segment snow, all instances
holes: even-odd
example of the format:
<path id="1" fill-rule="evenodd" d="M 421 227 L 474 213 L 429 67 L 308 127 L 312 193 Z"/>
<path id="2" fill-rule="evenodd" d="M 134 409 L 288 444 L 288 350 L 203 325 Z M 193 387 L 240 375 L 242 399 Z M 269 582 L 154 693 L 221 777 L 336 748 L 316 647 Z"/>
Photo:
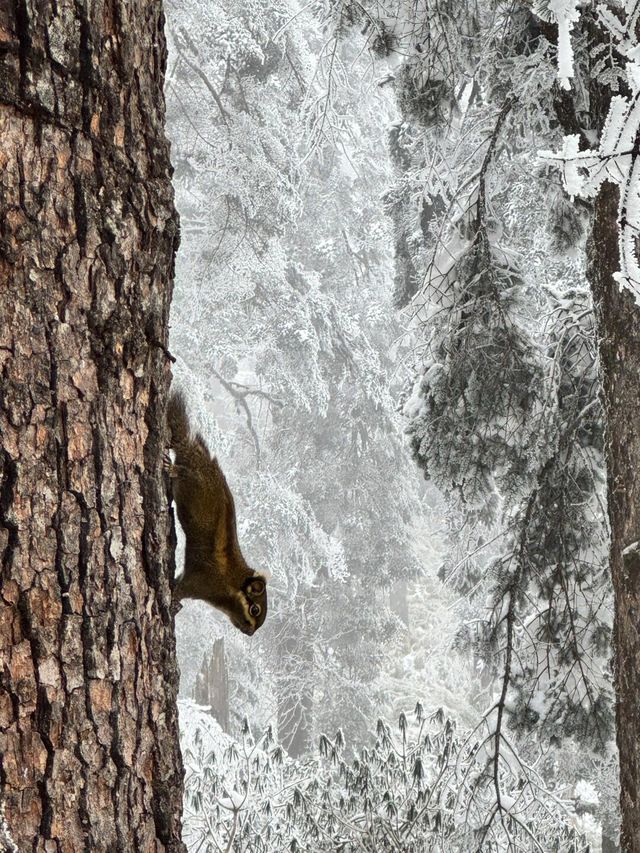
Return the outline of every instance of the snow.
<path id="1" fill-rule="evenodd" d="M 221 807 L 229 811 L 236 811 L 247 805 L 247 799 L 246 794 L 238 791 L 231 791 L 227 796 L 217 799 Z"/>
<path id="2" fill-rule="evenodd" d="M 533 695 L 528 706 L 541 717 L 545 717 L 548 707 L 548 701 L 545 692 L 541 690 L 536 690 Z"/>
<path id="3" fill-rule="evenodd" d="M 558 26 L 558 45 L 557 49 L 558 75 L 561 86 L 567 90 L 571 89 L 570 81 L 574 76 L 573 64 L 574 60 L 573 50 L 571 42 L 571 33 L 580 16 L 579 0 L 550 0 L 548 7 Z"/>
<path id="4" fill-rule="evenodd" d="M 576 784 L 574 788 L 574 795 L 575 799 L 580 801 L 584 805 L 595 806 L 599 805 L 600 799 L 598 794 L 593 785 L 588 781 L 584 779 L 580 779 Z"/>

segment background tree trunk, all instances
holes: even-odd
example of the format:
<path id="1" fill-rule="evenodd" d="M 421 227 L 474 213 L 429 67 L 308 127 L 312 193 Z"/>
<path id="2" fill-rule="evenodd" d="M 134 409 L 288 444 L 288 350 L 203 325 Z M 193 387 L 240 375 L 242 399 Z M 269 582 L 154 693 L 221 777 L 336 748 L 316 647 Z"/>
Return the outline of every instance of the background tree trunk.
<path id="1" fill-rule="evenodd" d="M 0 781 L 9 831 L 20 851 L 180 851 L 182 772 L 177 730 L 177 680 L 170 590 L 169 519 L 161 469 L 164 408 L 169 375 L 166 341 L 177 233 L 164 124 L 163 80 L 166 54 L 161 3 L 138 0 L 0 0 L 0 564 L 2 575 L 0 606 Z"/>
<path id="2" fill-rule="evenodd" d="M 640 853 L 640 691 L 637 686 L 640 672 L 640 311 L 629 293 L 623 293 L 612 275 L 619 269 L 618 236 L 618 188 L 611 184 L 604 184 L 595 202 L 593 231 L 590 242 L 588 272 L 592 287 L 598 327 L 598 342 L 606 422 L 606 448 L 608 475 L 608 509 L 611 528 L 611 545 L 610 560 L 615 597 L 614 653 L 616 689 L 617 739 L 620 755 L 622 830 L 622 849 L 627 853 Z"/>
<path id="3" fill-rule="evenodd" d="M 229 693 L 228 678 L 223 638 L 217 638 L 214 642 L 210 657 L 205 656 L 200 670 L 197 676 L 193 692 L 194 701 L 198 704 L 211 707 L 211 714 L 218 722 L 224 732 L 230 733 L 229 706 Z"/>
<path id="4" fill-rule="evenodd" d="M 603 830 L 602 839 L 602 849 L 601 853 L 620 853 L 620 849 L 616 842 L 612 839 L 607 836 Z"/>

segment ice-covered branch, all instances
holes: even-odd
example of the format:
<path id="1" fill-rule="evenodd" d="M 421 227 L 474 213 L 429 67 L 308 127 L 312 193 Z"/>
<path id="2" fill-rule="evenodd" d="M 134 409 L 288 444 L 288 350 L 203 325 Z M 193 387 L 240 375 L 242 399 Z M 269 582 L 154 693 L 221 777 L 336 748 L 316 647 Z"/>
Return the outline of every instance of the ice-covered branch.
<path id="1" fill-rule="evenodd" d="M 572 87 L 570 82 L 574 76 L 574 57 L 571 37 L 574 26 L 580 19 L 579 0 L 539 0 L 534 5 L 534 11 L 538 17 L 547 22 L 556 24 L 558 29 L 557 40 L 557 54 L 558 76 L 561 88 L 568 90 Z"/>
<path id="2" fill-rule="evenodd" d="M 560 153 L 542 152 L 542 156 L 561 165 L 565 188 L 570 196 L 593 197 L 598 193 L 604 182 L 609 182 L 619 187 L 619 248 L 620 270 L 614 275 L 621 287 L 629 289 L 640 305 L 640 265 L 638 257 L 638 238 L 640 234 L 640 166 L 638 162 L 640 147 L 640 54 L 636 31 L 638 13 L 637 4 L 629 0 L 625 5 L 626 18 L 622 21 L 603 7 L 599 11 L 599 21 L 617 47 L 617 52 L 623 65 L 628 92 L 612 97 L 598 148 L 579 150 L 579 135 L 566 136 Z"/>

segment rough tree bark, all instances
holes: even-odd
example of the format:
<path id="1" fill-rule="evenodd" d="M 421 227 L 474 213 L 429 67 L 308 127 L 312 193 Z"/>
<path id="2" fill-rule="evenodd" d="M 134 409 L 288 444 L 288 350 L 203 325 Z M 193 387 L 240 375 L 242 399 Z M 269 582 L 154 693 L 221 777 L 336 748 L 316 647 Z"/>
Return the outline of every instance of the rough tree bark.
<path id="1" fill-rule="evenodd" d="M 597 320 L 600 367 L 606 419 L 606 444 L 609 518 L 611 529 L 610 563 L 615 596 L 614 659 L 616 692 L 617 741 L 620 755 L 621 805 L 622 817 L 621 846 L 624 853 L 640 853 L 640 631 L 640 310 L 631 295 L 622 291 L 612 275 L 619 269 L 618 239 L 618 188 L 611 184 L 604 184 L 596 199 L 593 228 L 589 246 L 588 273 L 592 289 Z"/>
<path id="2" fill-rule="evenodd" d="M 161 1 L 147 0 L 0 0 L 0 567 L 2 575 L 0 602 L 0 782 L 8 827 L 19 851 L 180 851 L 182 769 L 177 737 L 177 681 L 170 588 L 169 523 L 162 478 L 163 416 L 168 380 L 167 325 L 177 233 L 164 124 L 163 80 L 166 54 Z"/>

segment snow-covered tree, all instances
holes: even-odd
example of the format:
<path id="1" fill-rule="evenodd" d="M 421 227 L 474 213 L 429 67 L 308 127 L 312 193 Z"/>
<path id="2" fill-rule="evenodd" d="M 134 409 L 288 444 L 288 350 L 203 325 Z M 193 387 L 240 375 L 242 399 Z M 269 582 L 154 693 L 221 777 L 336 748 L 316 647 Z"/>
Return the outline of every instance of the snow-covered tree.
<path id="1" fill-rule="evenodd" d="M 601 407 L 598 400 L 595 337 L 584 250 L 593 208 L 588 201 L 575 205 L 562 194 L 559 176 L 537 152 L 561 147 L 566 186 L 571 194 L 592 195 L 625 150 L 619 182 L 632 172 L 633 98 L 617 97 L 605 124 L 612 89 L 620 85 L 619 56 L 605 52 L 617 40 L 628 54 L 635 11 L 599 12 L 583 11 L 581 30 L 573 29 L 580 15 L 577 3 L 541 3 L 515 9 L 504 4 L 426 3 L 382 7 L 376 3 L 330 5 L 324 12 L 339 35 L 356 25 L 368 34 L 371 50 L 388 52 L 395 71 L 383 82 L 394 89 L 401 115 L 389 137 L 397 175 L 385 201 L 394 225 L 396 252 L 395 300 L 408 320 L 414 355 L 403 400 L 411 448 L 421 469 L 449 498 L 461 521 L 453 534 L 471 543 L 474 559 L 445 559 L 442 575 L 477 602 L 466 615 L 462 634 L 488 666 L 496 689 L 488 711 L 497 757 L 507 725 L 544 743 L 572 737 L 596 750 L 609 750 L 612 733 L 610 654 L 611 624 Z M 577 155 L 604 128 L 604 149 Z M 623 239 L 620 246 L 632 256 L 637 248 Z M 577 132 L 562 143 L 571 121 Z"/>

